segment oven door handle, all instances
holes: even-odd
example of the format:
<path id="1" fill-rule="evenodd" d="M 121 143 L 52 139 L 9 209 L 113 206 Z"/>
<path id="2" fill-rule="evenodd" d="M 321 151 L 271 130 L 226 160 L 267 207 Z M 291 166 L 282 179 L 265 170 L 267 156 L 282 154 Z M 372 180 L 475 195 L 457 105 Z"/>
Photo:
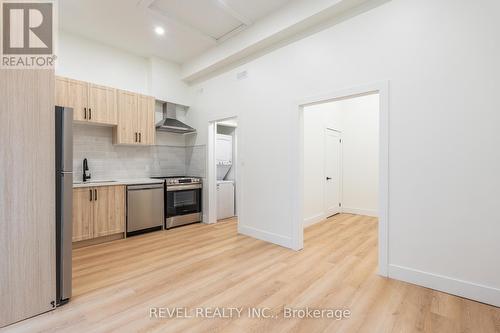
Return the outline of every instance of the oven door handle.
<path id="1" fill-rule="evenodd" d="M 167 192 L 180 191 L 197 189 L 201 189 L 202 188 L 202 184 L 194 184 L 190 185 L 167 185 Z"/>

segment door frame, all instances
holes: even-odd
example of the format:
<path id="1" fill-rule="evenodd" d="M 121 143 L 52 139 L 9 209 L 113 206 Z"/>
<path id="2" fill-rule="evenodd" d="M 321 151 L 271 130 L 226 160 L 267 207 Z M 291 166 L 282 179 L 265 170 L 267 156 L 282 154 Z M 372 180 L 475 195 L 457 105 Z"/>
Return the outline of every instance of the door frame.
<path id="1" fill-rule="evenodd" d="M 340 141 L 339 146 L 339 184 L 338 195 L 339 203 L 342 203 L 343 197 L 343 160 L 342 141 Z M 328 127 L 324 128 L 324 139 L 324 166 L 323 179 L 325 182 L 327 176 L 326 172 L 327 138 L 327 131 L 333 131 L 337 133 L 340 140 L 342 140 L 342 131 L 333 128 Z M 324 194 L 324 201 L 323 208 L 325 213 L 324 218 L 331 216 L 327 211 L 327 186 L 326 181 L 323 186 Z M 339 213 L 342 213 L 342 206 L 339 206 Z"/>
<path id="2" fill-rule="evenodd" d="M 316 96 L 308 97 L 293 103 L 291 109 L 295 116 L 292 125 L 292 133 L 297 133 L 292 154 L 292 180 L 295 191 L 291 194 L 293 211 L 292 218 L 292 249 L 301 250 L 304 246 L 304 228 L 303 224 L 304 216 L 303 208 L 304 202 L 304 122 L 303 112 L 306 106 L 338 100 L 372 94 L 379 94 L 379 183 L 378 246 L 379 250 L 378 257 L 378 274 L 382 276 L 388 276 L 389 248 L 389 154 L 389 80 L 340 90 Z"/>
<path id="3" fill-rule="evenodd" d="M 208 126 L 207 155 L 207 202 L 207 210 L 205 213 L 206 219 L 204 218 L 205 223 L 209 224 L 213 224 L 217 223 L 217 179 L 216 156 L 217 125 L 221 122 L 234 119 L 238 120 L 238 116 L 233 116 L 209 121 Z M 239 172 L 238 157 L 238 138 L 240 125 L 239 122 L 235 128 L 234 141 L 233 143 L 234 149 L 233 165 L 235 174 L 235 213 L 238 217 L 238 228 L 240 224 L 241 201 L 240 197 L 242 180 L 241 182 L 241 173 Z"/>

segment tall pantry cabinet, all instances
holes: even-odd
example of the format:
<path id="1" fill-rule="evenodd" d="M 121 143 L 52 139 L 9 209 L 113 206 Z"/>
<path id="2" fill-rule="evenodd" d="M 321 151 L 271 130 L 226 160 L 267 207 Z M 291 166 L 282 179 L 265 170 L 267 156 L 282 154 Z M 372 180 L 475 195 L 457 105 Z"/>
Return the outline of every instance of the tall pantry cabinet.
<path id="1" fill-rule="evenodd" d="M 55 145 L 54 72 L 50 70 L 12 70 L 0 69 L 0 169 L 2 173 L 0 182 L 0 327 L 22 320 L 53 309 L 56 295 L 55 196 Z"/>

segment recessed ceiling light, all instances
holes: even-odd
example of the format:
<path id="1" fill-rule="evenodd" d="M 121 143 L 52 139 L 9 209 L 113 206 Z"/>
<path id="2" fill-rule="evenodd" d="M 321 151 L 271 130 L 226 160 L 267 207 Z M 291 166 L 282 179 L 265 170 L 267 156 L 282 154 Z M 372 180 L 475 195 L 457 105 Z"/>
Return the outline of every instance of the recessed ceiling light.
<path id="1" fill-rule="evenodd" d="M 165 33 L 165 29 L 163 27 L 157 26 L 154 30 L 157 35 L 164 35 Z"/>

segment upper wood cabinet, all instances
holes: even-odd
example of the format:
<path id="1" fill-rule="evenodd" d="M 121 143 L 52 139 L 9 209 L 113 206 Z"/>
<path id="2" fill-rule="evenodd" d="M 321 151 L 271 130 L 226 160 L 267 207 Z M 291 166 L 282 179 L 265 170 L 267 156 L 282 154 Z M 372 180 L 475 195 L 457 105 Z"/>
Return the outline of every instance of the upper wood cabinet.
<path id="1" fill-rule="evenodd" d="M 118 120 L 118 126 L 114 130 L 114 144 L 155 145 L 155 100 L 153 97 L 132 93 L 127 91 L 117 90 Z"/>
<path id="2" fill-rule="evenodd" d="M 140 133 L 139 140 L 140 144 L 151 145 L 155 145 L 155 136 L 156 132 L 155 123 L 155 100 L 153 97 L 142 95 L 138 95 L 138 132 Z"/>
<path id="3" fill-rule="evenodd" d="M 62 77 L 56 77 L 56 84 L 55 93 L 56 105 L 74 108 L 74 121 L 88 122 L 106 125 L 117 125 L 118 122 L 116 100 L 116 89 L 97 85 L 90 83 Z"/>
<path id="4" fill-rule="evenodd" d="M 114 129 L 113 138 L 115 144 L 137 144 L 138 142 L 137 124 L 138 112 L 138 101 L 137 94 L 125 91 L 119 90 L 117 92 L 117 103 L 119 112 L 118 116 L 119 120 L 117 128 Z"/>
<path id="5" fill-rule="evenodd" d="M 74 108 L 74 121 L 115 126 L 113 129 L 113 144 L 138 145 L 155 145 L 155 98 L 153 97 L 116 89 L 76 80 L 62 77 L 56 77 L 55 100 L 55 105 Z"/>
<path id="6" fill-rule="evenodd" d="M 125 232 L 125 186 L 119 185 L 114 186 L 106 186 L 79 188 L 73 189 L 73 242 L 91 239 Z"/>
<path id="7" fill-rule="evenodd" d="M 116 89 L 111 88 L 93 84 L 91 83 L 89 86 L 89 98 L 88 102 L 89 110 L 90 122 L 115 125 L 118 124 L 118 120 L 116 98 Z"/>
<path id="8" fill-rule="evenodd" d="M 55 105 L 73 108 L 74 112 L 74 119 L 78 121 L 86 121 L 88 116 L 88 83 L 70 79 L 60 77 L 56 77 L 55 84 Z"/>

